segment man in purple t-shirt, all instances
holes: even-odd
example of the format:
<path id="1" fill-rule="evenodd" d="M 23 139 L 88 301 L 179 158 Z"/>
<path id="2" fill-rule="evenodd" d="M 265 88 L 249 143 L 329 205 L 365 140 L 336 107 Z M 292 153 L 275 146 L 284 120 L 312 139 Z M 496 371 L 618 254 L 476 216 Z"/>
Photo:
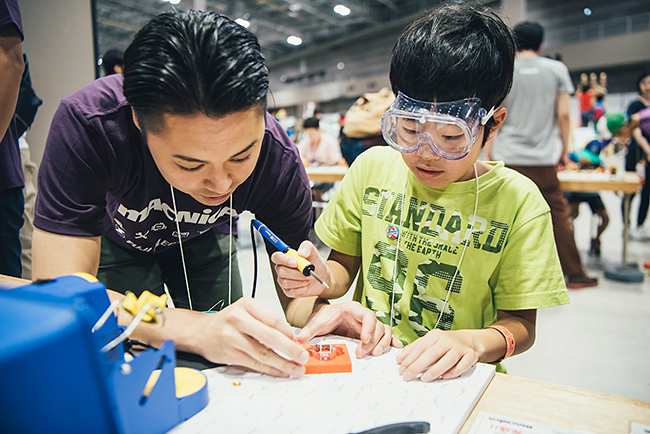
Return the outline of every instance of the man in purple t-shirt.
<path id="1" fill-rule="evenodd" d="M 136 34 L 124 55 L 124 73 L 99 79 L 62 101 L 54 116 L 39 174 L 39 190 L 34 221 L 33 272 L 37 279 L 79 272 L 94 274 L 109 288 L 109 298 L 119 299 L 124 291 L 162 293 L 165 284 L 177 308 L 167 310 L 164 325 L 139 325 L 133 338 L 156 347 L 169 338 L 175 341 L 177 349 L 201 355 L 212 362 L 242 365 L 273 375 L 301 376 L 309 354 L 293 341 L 291 327 L 256 301 L 243 299 L 233 237 L 233 217 L 248 209 L 295 249 L 308 237 L 312 218 L 310 185 L 296 149 L 276 121 L 265 113 L 269 76 L 256 37 L 237 23 L 213 13 L 193 11 L 159 14 Z M 127 325 L 132 318 L 120 311 L 118 323 Z M 196 312 L 218 309 L 225 305 L 218 313 Z"/>
<path id="2" fill-rule="evenodd" d="M 0 84 L 0 135 L 1 139 L 0 144 L 0 274 L 21 277 L 22 269 L 20 257 L 21 251 L 19 232 L 23 224 L 23 218 L 24 200 L 22 190 L 24 183 L 14 113 L 24 66 L 22 50 L 23 33 L 20 12 L 16 0 L 0 0 Z"/>

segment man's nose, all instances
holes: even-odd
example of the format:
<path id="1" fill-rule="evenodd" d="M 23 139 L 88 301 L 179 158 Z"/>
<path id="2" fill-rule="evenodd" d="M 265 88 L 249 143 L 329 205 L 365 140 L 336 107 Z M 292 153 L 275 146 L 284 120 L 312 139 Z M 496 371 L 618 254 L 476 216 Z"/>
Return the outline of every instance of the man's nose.
<path id="1" fill-rule="evenodd" d="M 203 182 L 206 187 L 212 191 L 216 193 L 227 193 L 230 189 L 232 182 L 228 173 L 222 170 L 217 169 L 213 169 L 207 175 Z"/>

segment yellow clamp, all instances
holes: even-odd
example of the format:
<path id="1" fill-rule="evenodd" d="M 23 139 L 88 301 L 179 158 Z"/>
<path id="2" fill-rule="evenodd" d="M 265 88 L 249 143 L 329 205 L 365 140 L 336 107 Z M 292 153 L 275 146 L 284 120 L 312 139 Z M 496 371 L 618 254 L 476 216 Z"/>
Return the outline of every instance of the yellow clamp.
<path id="1" fill-rule="evenodd" d="M 134 293 L 128 292 L 122 302 L 122 308 L 128 313 L 133 316 L 137 315 L 139 311 L 147 305 L 155 306 L 162 309 L 166 308 L 167 300 L 167 295 L 156 296 L 146 290 L 137 298 Z M 147 310 L 146 314 L 142 317 L 142 321 L 155 324 L 159 321 L 159 317 L 156 313 L 155 307 L 152 307 Z"/>

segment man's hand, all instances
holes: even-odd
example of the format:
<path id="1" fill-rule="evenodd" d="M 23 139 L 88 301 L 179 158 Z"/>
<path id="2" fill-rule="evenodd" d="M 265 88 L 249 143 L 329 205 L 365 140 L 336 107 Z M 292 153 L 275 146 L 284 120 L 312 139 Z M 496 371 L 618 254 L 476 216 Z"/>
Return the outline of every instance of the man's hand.
<path id="1" fill-rule="evenodd" d="M 277 277 L 277 282 L 288 297 L 293 298 L 315 296 L 321 295 L 327 289 L 313 277 L 303 275 L 297 268 L 297 260 L 287 255 L 280 252 L 275 252 L 271 257 Z M 301 256 L 306 259 L 315 266 L 314 272 L 326 282 L 331 285 L 331 274 L 329 269 L 325 262 L 320 256 L 314 245 L 309 241 L 304 241 L 300 246 L 297 252 Z"/>
<path id="2" fill-rule="evenodd" d="M 444 331 L 436 329 L 430 331 L 424 336 L 411 343 L 398 355 L 396 359 L 400 366 L 398 371 L 405 381 L 412 381 L 417 375 L 422 374 L 421 381 L 426 382 L 434 381 L 439 378 L 448 379 L 457 377 L 469 369 L 474 363 L 478 362 L 482 351 L 478 349 L 480 343 L 469 331 Z"/>
<path id="3" fill-rule="evenodd" d="M 294 341 L 294 336 L 290 327 L 284 320 L 274 314 L 260 303 L 250 298 L 243 298 L 217 313 L 195 313 L 191 322 L 186 323 L 196 338 L 196 348 L 184 348 L 182 342 L 177 342 L 177 347 L 197 353 L 215 363 L 244 366 L 266 374 L 281 377 L 299 377 L 305 374 L 305 365 L 309 357 L 308 352 Z M 281 356 L 277 353 L 284 354 L 287 358 Z"/>
<path id="4" fill-rule="evenodd" d="M 324 304 L 317 305 L 301 331 L 296 337 L 297 342 L 306 343 L 314 337 L 332 333 L 362 340 L 355 353 L 357 358 L 362 358 L 369 354 L 376 356 L 383 354 L 390 345 L 397 348 L 401 348 L 402 344 L 396 337 L 392 336 L 392 331 L 390 327 L 378 321 L 374 312 L 364 307 L 359 302 L 347 302 L 334 305 Z"/>

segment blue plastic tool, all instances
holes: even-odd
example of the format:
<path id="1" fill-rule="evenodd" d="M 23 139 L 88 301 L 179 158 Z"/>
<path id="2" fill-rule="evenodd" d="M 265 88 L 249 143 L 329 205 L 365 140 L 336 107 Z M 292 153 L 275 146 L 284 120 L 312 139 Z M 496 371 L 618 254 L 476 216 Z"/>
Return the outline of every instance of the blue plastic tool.
<path id="1" fill-rule="evenodd" d="M 207 379 L 202 386 L 200 380 L 195 392 L 178 397 L 175 376 L 184 373 L 176 370 L 176 357 L 173 342 L 167 341 L 158 349 L 149 349 L 137 355 L 129 362 L 125 361 L 123 345 L 119 344 L 107 352 L 100 350 L 122 332 L 113 314 L 92 333 L 93 326 L 110 305 L 105 287 L 91 276 L 74 276 L 40 281 L 18 288 L 0 291 L 0 390 L 5 398 L 0 408 L 0 419 L 3 432 L 38 432 L 59 433 L 86 432 L 113 434 L 162 434 L 200 411 L 208 404 Z M 145 384 L 155 384 L 145 392 Z M 200 371 L 193 374 L 205 377 Z"/>
<path id="2" fill-rule="evenodd" d="M 274 245 L 277 249 L 291 257 L 295 258 L 298 262 L 297 268 L 306 276 L 312 276 L 320 283 L 329 289 L 329 286 L 314 272 L 315 266 L 297 253 L 297 251 L 291 248 L 278 237 L 264 224 L 257 220 L 252 220 L 253 227 L 259 231 L 261 235 Z"/>

